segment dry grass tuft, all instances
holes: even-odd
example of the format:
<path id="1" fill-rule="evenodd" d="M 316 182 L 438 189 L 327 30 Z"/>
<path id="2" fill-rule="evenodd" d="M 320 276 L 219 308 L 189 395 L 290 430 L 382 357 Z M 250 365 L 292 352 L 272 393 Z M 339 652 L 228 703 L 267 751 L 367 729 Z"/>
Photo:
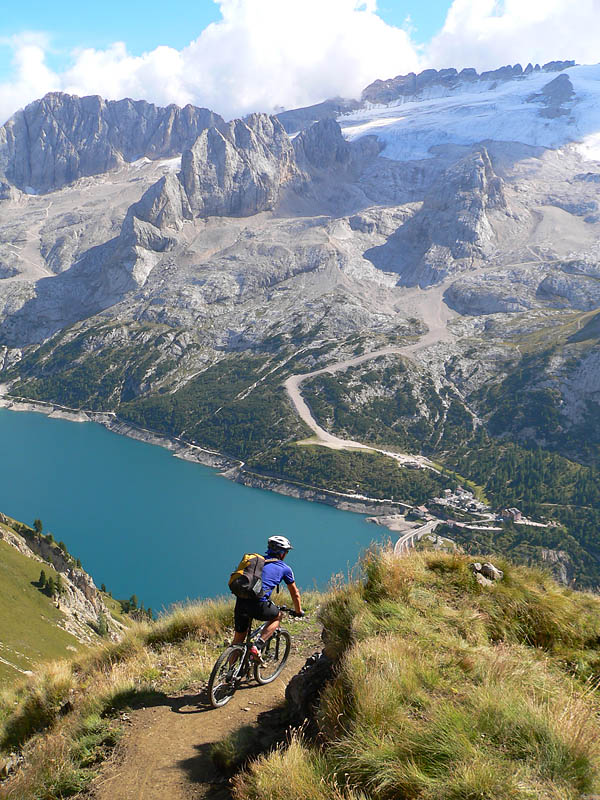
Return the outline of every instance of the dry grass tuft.
<path id="1" fill-rule="evenodd" d="M 176 606 L 167 614 L 161 617 L 150 629 L 144 639 L 146 644 L 153 646 L 179 642 L 191 636 L 209 638 L 221 635 L 231 624 L 233 616 L 233 600 L 226 598 L 211 600 L 200 603 L 189 603 Z"/>
<path id="2" fill-rule="evenodd" d="M 0 738 L 0 750 L 9 750 L 20 746 L 35 733 L 51 726 L 57 718 L 64 703 L 68 700 L 70 692 L 74 687 L 74 680 L 70 663 L 60 661 L 43 665 L 40 669 L 22 688 L 16 695 L 16 705 L 10 715 L 4 721 Z"/>
<path id="3" fill-rule="evenodd" d="M 290 800 L 290 796 L 297 800 L 366 800 L 366 796 L 346 789 L 341 789 L 324 755 L 307 746 L 300 737 L 295 735 L 291 739 L 287 747 L 280 747 L 268 755 L 259 758 L 251 765 L 248 771 L 236 777 L 233 784 L 233 797 L 237 800 Z"/>
<path id="4" fill-rule="evenodd" d="M 382 800 L 576 800 L 600 790 L 600 701 L 594 682 L 584 680 L 600 665 L 600 598 L 563 589 L 541 572 L 493 560 L 506 573 L 502 583 L 483 589 L 473 578 L 467 556 L 424 552 L 396 559 L 390 550 L 370 550 L 363 562 L 364 580 L 343 587 L 328 598 L 319 615 L 326 628 L 327 651 L 339 661 L 335 679 L 322 691 L 317 717 L 320 747 L 299 740 L 259 761 L 236 781 L 236 800 L 279 800 L 291 774 L 301 787 L 300 798 L 361 797 Z"/>
<path id="5" fill-rule="evenodd" d="M 72 663 L 60 662 L 45 665 L 30 679 L 12 691 L 5 691 L 0 698 L 0 751 L 21 750 L 25 757 L 24 766 L 0 790 L 1 800 L 33 798 L 40 800 L 59 800 L 82 792 L 94 775 L 100 762 L 120 736 L 120 726 L 115 717 L 118 710 L 206 679 L 222 643 L 222 637 L 232 620 L 232 602 L 223 600 L 179 606 L 153 625 L 146 623 L 134 624 L 119 642 L 104 643 Z"/>

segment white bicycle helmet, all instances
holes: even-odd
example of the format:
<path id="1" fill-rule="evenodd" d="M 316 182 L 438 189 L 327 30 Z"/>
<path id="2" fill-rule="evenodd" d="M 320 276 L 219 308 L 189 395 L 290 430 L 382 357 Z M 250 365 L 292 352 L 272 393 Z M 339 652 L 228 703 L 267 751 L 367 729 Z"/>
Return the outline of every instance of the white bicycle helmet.
<path id="1" fill-rule="evenodd" d="M 293 549 L 291 544 L 289 540 L 285 537 L 280 535 L 274 535 L 269 538 L 267 543 L 269 551 L 275 552 L 282 551 L 286 552 Z"/>

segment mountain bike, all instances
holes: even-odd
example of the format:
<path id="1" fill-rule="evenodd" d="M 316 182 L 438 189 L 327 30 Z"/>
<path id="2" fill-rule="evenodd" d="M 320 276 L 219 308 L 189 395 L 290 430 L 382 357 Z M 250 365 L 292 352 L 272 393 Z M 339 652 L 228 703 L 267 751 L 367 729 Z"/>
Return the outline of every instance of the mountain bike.
<path id="1" fill-rule="evenodd" d="M 211 705 L 215 708 L 223 706 L 230 700 L 242 681 L 251 677 L 251 672 L 259 684 L 264 685 L 272 682 L 280 675 L 287 661 L 291 646 L 291 637 L 288 631 L 280 627 L 269 638 L 260 654 L 260 659 L 251 660 L 250 649 L 256 636 L 260 634 L 270 622 L 266 622 L 254 630 L 250 626 L 244 644 L 229 645 L 221 654 L 215 663 L 208 682 L 207 690 Z M 294 610 L 282 606 L 279 610 L 292 616 L 298 616 Z"/>

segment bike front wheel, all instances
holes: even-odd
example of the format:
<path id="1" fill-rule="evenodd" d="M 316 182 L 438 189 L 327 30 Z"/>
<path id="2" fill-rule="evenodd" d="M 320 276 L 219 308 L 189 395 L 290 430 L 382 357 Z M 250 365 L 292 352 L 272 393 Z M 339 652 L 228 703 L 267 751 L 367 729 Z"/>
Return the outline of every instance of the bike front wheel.
<path id="1" fill-rule="evenodd" d="M 288 659 L 291 646 L 291 638 L 289 632 L 283 629 L 280 629 L 269 638 L 264 647 L 261 654 L 262 662 L 257 662 L 254 667 L 254 676 L 258 683 L 262 685 L 267 684 L 275 680 L 281 673 Z"/>
<path id="2" fill-rule="evenodd" d="M 211 705 L 214 709 L 225 705 L 232 697 L 236 689 L 242 666 L 244 648 L 230 645 L 218 658 L 211 673 L 208 683 L 207 690 Z"/>

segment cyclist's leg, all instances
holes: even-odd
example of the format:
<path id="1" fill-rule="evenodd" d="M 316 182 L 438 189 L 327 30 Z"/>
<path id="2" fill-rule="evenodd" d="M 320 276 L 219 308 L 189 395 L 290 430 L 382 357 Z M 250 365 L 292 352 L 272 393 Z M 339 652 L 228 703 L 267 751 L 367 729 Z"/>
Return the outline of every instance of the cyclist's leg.
<path id="1" fill-rule="evenodd" d="M 251 623 L 251 617 L 247 609 L 248 601 L 238 598 L 234 610 L 234 636 L 232 642 L 233 645 L 242 644 L 244 641 Z M 234 652 L 230 659 L 230 663 L 234 663 L 239 654 Z"/>
<path id="2" fill-rule="evenodd" d="M 261 616 L 259 618 L 267 623 L 262 629 L 260 633 L 260 638 L 264 644 L 269 638 L 270 638 L 280 625 L 282 617 L 279 607 L 270 601 L 263 601 L 260 605 Z"/>

